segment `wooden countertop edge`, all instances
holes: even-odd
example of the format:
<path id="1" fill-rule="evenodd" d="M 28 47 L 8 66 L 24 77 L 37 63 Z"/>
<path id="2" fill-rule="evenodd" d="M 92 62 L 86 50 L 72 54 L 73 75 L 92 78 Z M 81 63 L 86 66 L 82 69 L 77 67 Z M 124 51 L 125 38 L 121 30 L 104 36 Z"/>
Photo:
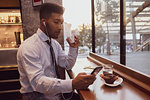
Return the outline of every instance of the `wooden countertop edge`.
<path id="1" fill-rule="evenodd" d="M 145 84 L 145 83 L 138 80 L 128 75 L 126 74 L 128 73 L 124 73 L 118 70 L 114 69 L 114 72 L 121 76 L 122 77 L 124 77 L 122 78 L 128 82 L 130 82 L 130 83 L 138 88 L 149 95 L 150 95 L 150 85 Z M 105 64 L 101 62 L 92 57 L 88 56 L 87 58 L 91 61 L 98 65 L 100 65 Z"/>
<path id="2" fill-rule="evenodd" d="M 138 80 L 134 78 L 133 78 L 130 76 L 117 70 L 114 70 L 114 72 L 121 76 L 122 77 L 124 77 L 122 78 L 128 82 L 141 90 L 149 95 L 150 95 L 150 86 L 146 84 L 145 83 Z"/>
<path id="3" fill-rule="evenodd" d="M 78 90 L 78 92 L 80 96 L 81 99 L 84 100 L 96 100 L 96 97 L 94 93 L 88 90 Z"/>

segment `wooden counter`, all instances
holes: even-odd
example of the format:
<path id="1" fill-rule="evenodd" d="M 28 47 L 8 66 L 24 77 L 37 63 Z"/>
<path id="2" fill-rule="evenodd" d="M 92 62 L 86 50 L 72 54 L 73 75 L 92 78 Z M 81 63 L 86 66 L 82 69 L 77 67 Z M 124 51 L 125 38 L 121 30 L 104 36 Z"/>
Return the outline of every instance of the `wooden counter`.
<path id="1" fill-rule="evenodd" d="M 142 82 L 143 87 L 147 87 L 149 89 L 146 89 L 146 90 L 142 88 L 136 84 L 132 84 L 135 83 L 130 81 L 134 81 L 138 83 L 138 81 L 137 80 L 132 78 L 132 79 L 126 79 L 132 77 L 129 77 L 128 74 L 126 74 L 122 72 L 120 72 L 116 69 L 114 69 L 116 74 L 117 74 L 124 79 L 122 80 L 124 80 L 122 84 L 116 87 L 109 87 L 103 84 L 99 76 L 102 71 L 96 76 L 97 78 L 95 82 L 90 86 L 89 86 L 88 90 L 78 90 L 78 91 L 83 99 L 84 100 L 150 100 L 150 91 L 149 93 L 150 88 L 150 84 L 148 85 L 143 82 Z M 79 58 L 78 57 L 77 62 L 73 68 L 72 71 L 74 74 L 74 76 L 77 76 L 78 73 L 83 72 L 89 73 L 93 70 L 91 69 L 85 69 L 85 67 L 92 66 L 90 67 L 95 67 L 103 63 L 104 62 L 97 61 L 97 62 L 90 59 L 90 60 L 86 58 Z M 148 80 L 147 80 L 148 82 L 150 79 L 148 76 L 147 78 Z M 133 72 L 132 74 L 134 74 Z M 126 77 L 127 75 L 128 77 Z M 117 73 L 118 72 L 120 73 Z"/>

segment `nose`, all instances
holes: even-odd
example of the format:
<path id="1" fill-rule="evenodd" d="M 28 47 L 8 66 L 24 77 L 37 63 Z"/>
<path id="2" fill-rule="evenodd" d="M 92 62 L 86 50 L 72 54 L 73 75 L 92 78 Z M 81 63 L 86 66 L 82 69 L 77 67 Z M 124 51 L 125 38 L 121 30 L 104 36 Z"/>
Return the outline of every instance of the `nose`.
<path id="1" fill-rule="evenodd" d="M 59 24 L 58 27 L 59 30 L 62 30 L 63 28 L 63 24 Z"/>

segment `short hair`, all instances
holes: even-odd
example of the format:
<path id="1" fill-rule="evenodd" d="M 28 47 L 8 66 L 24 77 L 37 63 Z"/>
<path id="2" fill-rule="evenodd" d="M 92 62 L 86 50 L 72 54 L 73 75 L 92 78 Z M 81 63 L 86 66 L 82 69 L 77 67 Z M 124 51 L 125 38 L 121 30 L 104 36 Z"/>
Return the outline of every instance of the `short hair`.
<path id="1" fill-rule="evenodd" d="M 61 6 L 56 4 L 50 3 L 43 3 L 45 4 L 41 5 L 40 10 L 40 19 L 45 18 L 45 19 L 49 19 L 49 18 L 53 12 L 54 13 L 63 14 L 64 12 L 64 7 Z"/>

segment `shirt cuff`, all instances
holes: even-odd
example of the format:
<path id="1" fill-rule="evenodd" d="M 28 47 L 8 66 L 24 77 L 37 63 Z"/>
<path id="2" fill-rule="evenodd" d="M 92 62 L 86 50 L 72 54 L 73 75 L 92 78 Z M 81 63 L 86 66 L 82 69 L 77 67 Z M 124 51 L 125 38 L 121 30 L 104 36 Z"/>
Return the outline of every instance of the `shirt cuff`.
<path id="1" fill-rule="evenodd" d="M 62 91 L 60 92 L 65 93 L 72 92 L 73 91 L 72 88 L 72 79 L 68 79 L 70 80 L 61 80 L 62 90 L 61 88 Z"/>

